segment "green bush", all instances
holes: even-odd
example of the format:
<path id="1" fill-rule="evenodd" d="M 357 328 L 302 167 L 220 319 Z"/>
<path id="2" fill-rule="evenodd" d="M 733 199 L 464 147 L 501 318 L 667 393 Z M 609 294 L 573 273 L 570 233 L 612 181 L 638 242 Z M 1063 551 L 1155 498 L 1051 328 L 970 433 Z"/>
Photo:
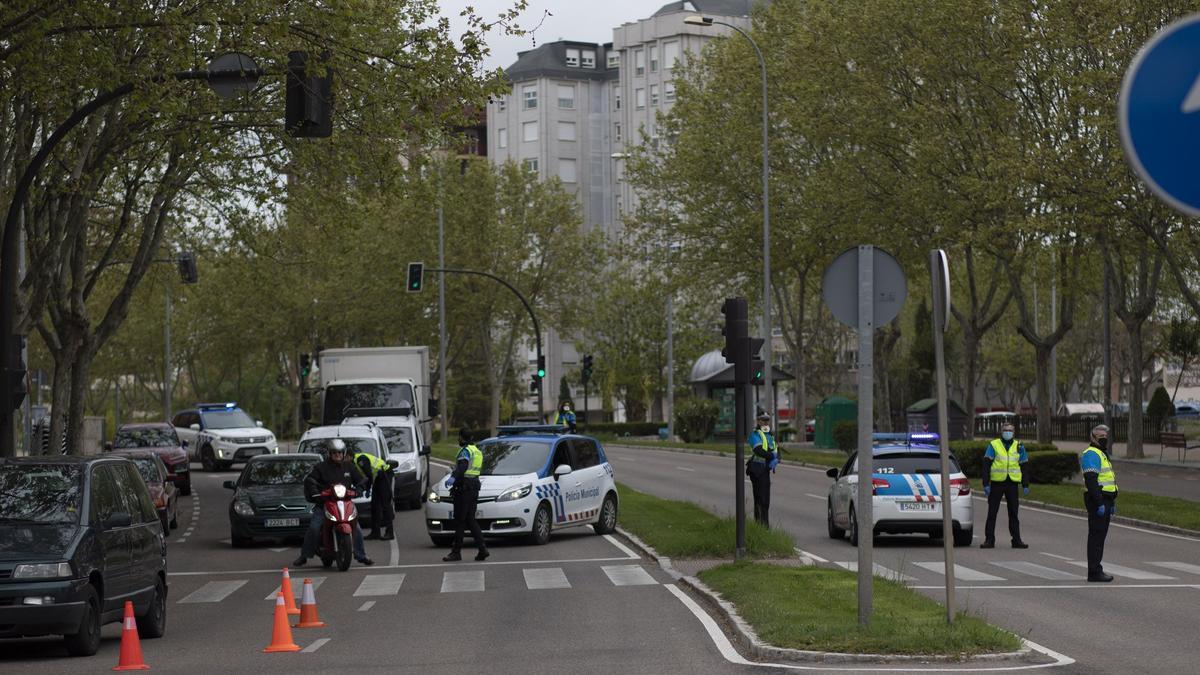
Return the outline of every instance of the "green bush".
<path id="1" fill-rule="evenodd" d="M 1157 425 L 1161 428 L 1165 419 L 1174 415 L 1174 405 L 1166 389 L 1161 386 L 1155 389 L 1147 406 L 1146 414 L 1151 420 L 1155 420 Z"/>
<path id="2" fill-rule="evenodd" d="M 1029 451 L 1029 460 L 1025 468 L 1029 475 L 1030 483 L 1047 484 L 1057 484 L 1069 479 L 1080 471 L 1078 456 L 1072 452 L 1048 451 Z"/>
<path id="3" fill-rule="evenodd" d="M 950 441 L 949 448 L 956 459 L 961 470 L 970 478 L 982 478 L 983 456 L 991 440 L 978 440 L 970 440 Z M 1020 441 L 1025 447 L 1028 453 L 1058 451 L 1058 447 L 1053 444 L 1041 444 L 1034 442 Z M 1072 453 L 1064 453 L 1073 457 Z"/>
<path id="4" fill-rule="evenodd" d="M 687 443 L 700 443 L 704 441 L 711 435 L 719 415 L 720 409 L 718 404 L 710 399 L 694 397 L 681 401 L 677 407 L 675 422 L 676 433 Z"/>
<path id="5" fill-rule="evenodd" d="M 579 433 L 596 434 L 612 434 L 618 436 L 657 436 L 659 428 L 666 425 L 661 422 L 635 422 L 633 423 L 602 423 L 578 424 Z"/>
<path id="6" fill-rule="evenodd" d="M 832 430 L 832 438 L 835 444 L 839 449 L 848 454 L 852 452 L 856 447 L 858 442 L 858 435 L 857 422 L 849 420 L 842 420 L 835 423 Z"/>

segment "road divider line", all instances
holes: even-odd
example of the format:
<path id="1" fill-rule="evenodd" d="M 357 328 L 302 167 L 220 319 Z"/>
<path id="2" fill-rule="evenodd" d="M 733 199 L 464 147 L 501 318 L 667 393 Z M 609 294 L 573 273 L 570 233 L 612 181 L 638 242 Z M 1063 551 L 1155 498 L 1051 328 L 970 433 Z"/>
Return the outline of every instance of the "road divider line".
<path id="1" fill-rule="evenodd" d="M 1072 558 L 1051 553 L 1045 552 L 1039 552 L 1044 555 L 1061 560 L 1068 561 L 1074 560 Z"/>
<path id="2" fill-rule="evenodd" d="M 675 469 L 684 471 L 689 472 L 694 472 L 697 470 L 693 468 L 692 468 L 677 466 L 676 465 Z"/>
<path id="3" fill-rule="evenodd" d="M 357 611 L 364 612 L 370 610 L 376 603 L 376 601 L 366 601 L 359 607 Z"/>
<path id="4" fill-rule="evenodd" d="M 331 638 L 321 638 L 316 640 L 311 644 L 301 650 L 301 653 L 311 653 L 315 652 L 331 640 Z"/>
<path id="5" fill-rule="evenodd" d="M 820 500 L 825 500 L 826 498 L 827 497 L 821 495 L 810 493 L 805 493 L 805 496 L 813 498 Z"/>
<path id="6" fill-rule="evenodd" d="M 397 540 L 394 536 L 389 542 L 390 546 L 389 566 L 395 566 L 399 564 L 399 549 Z"/>
<path id="7" fill-rule="evenodd" d="M 817 555 L 803 550 L 795 546 L 794 550 L 802 557 L 808 558 L 814 561 L 822 563 L 828 563 L 829 561 Z"/>
<path id="8" fill-rule="evenodd" d="M 617 538 L 610 534 L 605 534 L 604 538 L 617 548 L 624 553 L 631 559 L 638 559 L 640 556 L 620 542 Z"/>

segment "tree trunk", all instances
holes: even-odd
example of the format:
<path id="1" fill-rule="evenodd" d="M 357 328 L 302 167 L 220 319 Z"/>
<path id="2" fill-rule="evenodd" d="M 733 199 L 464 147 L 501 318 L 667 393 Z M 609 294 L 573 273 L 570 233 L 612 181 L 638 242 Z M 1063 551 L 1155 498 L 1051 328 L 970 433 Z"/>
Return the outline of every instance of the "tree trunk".
<path id="1" fill-rule="evenodd" d="M 92 356 L 86 344 L 81 346 L 71 367 L 70 388 L 67 429 L 67 445 L 69 453 L 75 455 L 81 455 L 86 454 L 83 444 L 83 423 L 85 415 L 85 397 L 90 385 L 90 378 L 89 374 Z"/>
<path id="2" fill-rule="evenodd" d="M 963 396 L 964 406 L 968 416 L 967 438 L 973 439 L 974 435 L 976 399 L 976 386 L 978 375 L 978 367 L 980 337 L 974 329 L 963 323 L 963 341 L 965 377 Z"/>
<path id="3" fill-rule="evenodd" d="M 1144 459 L 1142 425 L 1143 414 L 1142 407 L 1143 392 L 1142 377 L 1142 354 L 1143 350 L 1142 337 L 1143 322 L 1139 320 L 1125 324 L 1130 340 L 1130 392 L 1129 401 L 1130 407 L 1126 457 L 1130 459 Z"/>
<path id="4" fill-rule="evenodd" d="M 1035 349 L 1036 371 L 1037 439 L 1039 443 L 1049 443 L 1052 439 L 1052 413 L 1049 402 L 1050 386 L 1050 360 L 1053 344 L 1041 342 L 1034 345 Z"/>

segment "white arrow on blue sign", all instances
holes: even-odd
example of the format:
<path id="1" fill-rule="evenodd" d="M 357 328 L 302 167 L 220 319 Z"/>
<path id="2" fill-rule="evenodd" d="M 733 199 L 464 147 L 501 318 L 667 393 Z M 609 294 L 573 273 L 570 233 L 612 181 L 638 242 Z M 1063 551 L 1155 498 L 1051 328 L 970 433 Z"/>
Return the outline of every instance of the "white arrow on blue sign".
<path id="1" fill-rule="evenodd" d="M 1194 14 L 1167 26 L 1143 46 L 1126 73 L 1119 101 L 1118 116 L 1120 133 L 1127 158 L 1134 170 L 1155 194 L 1174 208 L 1190 216 L 1200 216 L 1200 14 Z"/>

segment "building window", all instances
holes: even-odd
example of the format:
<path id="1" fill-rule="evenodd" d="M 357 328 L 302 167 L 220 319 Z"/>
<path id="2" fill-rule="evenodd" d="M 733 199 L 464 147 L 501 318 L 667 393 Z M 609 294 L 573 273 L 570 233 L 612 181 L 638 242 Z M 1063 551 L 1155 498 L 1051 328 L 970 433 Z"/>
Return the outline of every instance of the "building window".
<path id="1" fill-rule="evenodd" d="M 538 122 L 534 121 L 522 123 L 522 137 L 524 142 L 534 142 L 538 140 Z"/>
<path id="2" fill-rule="evenodd" d="M 572 85 L 565 85 L 559 84 L 557 87 L 557 104 L 559 108 L 570 109 L 574 109 L 574 101 L 575 87 Z"/>
<path id="3" fill-rule="evenodd" d="M 635 107 L 638 109 L 644 109 L 646 102 L 645 93 L 645 89 L 641 88 L 635 89 Z"/>
<path id="4" fill-rule="evenodd" d="M 582 50 L 581 55 L 581 66 L 585 68 L 595 69 L 595 50 Z"/>
<path id="5" fill-rule="evenodd" d="M 663 43 L 663 59 L 664 67 L 668 69 L 674 69 L 679 58 L 679 44 L 676 40 Z"/>
<path id="6" fill-rule="evenodd" d="M 522 91 L 524 106 L 523 106 L 525 110 L 536 109 L 538 104 L 537 97 L 538 99 L 536 84 L 522 86 Z"/>
<path id="7" fill-rule="evenodd" d="M 560 121 L 558 124 L 558 140 L 563 141 L 576 141 L 576 126 L 574 122 L 568 122 Z"/>
<path id="8" fill-rule="evenodd" d="M 645 57 L 644 50 L 639 49 L 634 52 L 635 60 L 635 75 L 640 76 L 644 75 L 645 71 Z"/>
<path id="9" fill-rule="evenodd" d="M 620 52 L 610 52 L 607 56 L 607 68 L 610 69 L 618 68 L 620 64 Z"/>
<path id="10" fill-rule="evenodd" d="M 675 82 L 668 82 L 664 83 L 664 97 L 665 101 L 669 102 L 673 102 L 675 99 Z"/>
<path id="11" fill-rule="evenodd" d="M 506 128 L 498 128 L 496 133 L 497 135 L 497 147 L 501 149 L 507 148 L 507 132 Z"/>
<path id="12" fill-rule="evenodd" d="M 580 63 L 580 50 L 575 48 L 568 48 L 566 51 L 566 66 L 571 67 L 579 67 Z"/>
<path id="13" fill-rule="evenodd" d="M 614 123 L 614 140 L 618 142 L 622 141 L 622 128 L 620 123 Z"/>
<path id="14" fill-rule="evenodd" d="M 559 176 L 562 181 L 568 183 L 573 183 L 577 182 L 576 167 L 576 160 L 567 158 L 559 158 Z"/>
<path id="15" fill-rule="evenodd" d="M 621 92 L 619 84 L 613 84 L 613 97 L 616 111 L 621 109 Z"/>
<path id="16" fill-rule="evenodd" d="M 650 106 L 657 106 L 659 103 L 659 85 L 655 84 L 651 84 L 649 88 L 650 90 Z"/>
<path id="17" fill-rule="evenodd" d="M 535 158 L 531 158 L 523 160 L 522 165 L 525 170 L 534 173 L 538 173 L 538 160 Z"/>
<path id="18" fill-rule="evenodd" d="M 657 72 L 659 63 L 658 58 L 658 49 L 656 45 L 652 45 L 648 47 L 649 53 L 649 68 L 650 72 Z"/>
<path id="19" fill-rule="evenodd" d="M 505 112 L 507 105 L 507 96 L 502 96 L 498 98 L 496 103 L 497 111 L 500 112 Z"/>

